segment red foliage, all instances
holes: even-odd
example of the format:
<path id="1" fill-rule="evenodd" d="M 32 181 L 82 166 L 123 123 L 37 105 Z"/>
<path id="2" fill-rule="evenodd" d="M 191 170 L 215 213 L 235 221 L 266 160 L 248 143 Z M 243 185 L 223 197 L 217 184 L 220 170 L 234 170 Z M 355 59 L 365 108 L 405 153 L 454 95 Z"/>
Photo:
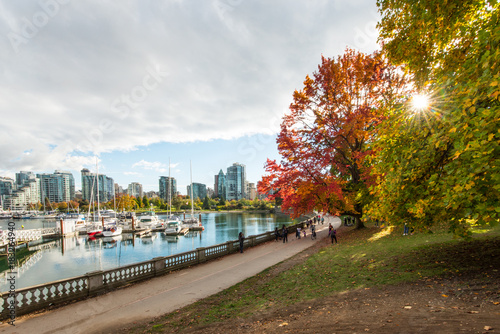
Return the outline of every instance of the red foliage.
<path id="1" fill-rule="evenodd" d="M 370 174 L 370 159 L 374 153 L 370 146 L 376 135 L 376 127 L 384 118 L 383 110 L 392 100 L 394 94 L 404 86 L 404 79 L 397 73 L 397 69 L 389 65 L 380 54 L 367 55 L 348 49 L 343 56 L 339 56 L 336 60 L 322 57 L 322 62 L 312 77 L 306 76 L 303 89 L 294 93 L 289 113 L 284 115 L 277 141 L 279 151 L 282 159 L 279 164 L 275 161 L 268 160 L 265 167 L 267 173 L 258 184 L 259 192 L 265 193 L 276 192 L 271 197 L 279 197 L 283 200 L 282 209 L 291 209 L 295 216 L 315 210 L 337 214 L 347 213 L 361 217 L 367 186 L 374 182 Z"/>

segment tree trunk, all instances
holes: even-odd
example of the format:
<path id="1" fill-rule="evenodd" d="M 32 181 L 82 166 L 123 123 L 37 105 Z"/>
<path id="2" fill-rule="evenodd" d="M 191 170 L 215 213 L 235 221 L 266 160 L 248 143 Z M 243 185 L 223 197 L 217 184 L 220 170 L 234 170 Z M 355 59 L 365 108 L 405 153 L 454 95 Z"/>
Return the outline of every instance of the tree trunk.
<path id="1" fill-rule="evenodd" d="M 356 224 L 356 228 L 359 229 L 365 228 L 364 222 L 360 219 L 362 218 L 358 216 L 355 217 Z"/>

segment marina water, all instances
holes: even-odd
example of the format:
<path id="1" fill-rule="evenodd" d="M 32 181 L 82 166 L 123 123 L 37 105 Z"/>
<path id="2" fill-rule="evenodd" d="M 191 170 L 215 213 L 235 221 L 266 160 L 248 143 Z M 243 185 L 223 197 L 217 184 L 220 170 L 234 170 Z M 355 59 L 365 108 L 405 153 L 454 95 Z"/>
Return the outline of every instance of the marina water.
<path id="1" fill-rule="evenodd" d="M 30 243 L 29 249 L 37 251 L 24 264 L 19 267 L 16 283 L 17 289 L 82 275 L 97 270 L 105 270 L 152 259 L 152 258 L 172 255 L 238 239 L 238 234 L 241 230 L 245 236 L 260 234 L 292 223 L 290 216 L 279 214 L 255 213 L 208 213 L 200 215 L 205 231 L 192 231 L 184 236 L 167 236 L 161 232 L 153 232 L 151 237 L 140 237 L 125 233 L 118 237 L 90 239 L 86 236 L 77 236 L 60 239 L 45 240 L 39 243 Z M 16 228 L 33 229 L 56 226 L 56 222 L 39 219 L 29 219 L 27 220 L 15 220 Z M 8 291 L 7 271 L 0 275 L 0 292 Z M 8 220 L 0 221 L 0 226 L 3 230 L 7 230 Z M 159 214 L 160 219 L 166 218 Z"/>

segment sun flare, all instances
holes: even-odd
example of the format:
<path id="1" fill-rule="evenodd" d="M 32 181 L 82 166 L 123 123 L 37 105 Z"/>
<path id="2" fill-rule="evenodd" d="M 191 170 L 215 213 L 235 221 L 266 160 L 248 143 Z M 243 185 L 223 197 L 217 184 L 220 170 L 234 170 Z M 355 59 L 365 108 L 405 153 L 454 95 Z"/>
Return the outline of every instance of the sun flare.
<path id="1" fill-rule="evenodd" d="M 417 94 L 412 97 L 411 104 L 412 108 L 417 111 L 424 110 L 428 109 L 430 105 L 430 98 L 428 95 L 424 94 Z"/>

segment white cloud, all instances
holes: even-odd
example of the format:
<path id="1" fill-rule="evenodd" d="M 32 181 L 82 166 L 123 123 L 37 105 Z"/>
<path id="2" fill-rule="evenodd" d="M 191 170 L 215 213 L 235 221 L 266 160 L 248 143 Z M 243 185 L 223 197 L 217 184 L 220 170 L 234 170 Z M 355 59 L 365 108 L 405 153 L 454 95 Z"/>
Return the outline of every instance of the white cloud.
<path id="1" fill-rule="evenodd" d="M 132 165 L 132 168 L 142 168 L 148 170 L 153 170 L 160 173 L 163 173 L 168 171 L 168 166 L 162 163 L 158 162 L 149 162 L 144 160 L 140 160 L 142 161 L 137 162 Z"/>
<path id="2" fill-rule="evenodd" d="M 279 119 L 290 103 L 293 90 L 301 87 L 305 75 L 315 70 L 322 54 L 333 56 L 342 53 L 347 44 L 364 49 L 372 42 L 363 38 L 373 38 L 370 22 L 377 20 L 374 0 L 342 1 L 231 1 L 225 0 L 203 1 L 150 1 L 133 0 L 114 2 L 91 1 L 61 4 L 47 23 L 37 28 L 36 34 L 25 37 L 16 49 L 8 38 L 0 39 L 0 108 L 3 129 L 0 135 L 0 171 L 26 170 L 78 169 L 94 164 L 92 155 L 106 152 L 134 150 L 138 147 L 163 142 L 186 142 L 241 138 L 247 135 L 277 131 L 270 124 L 270 119 Z M 0 34 L 6 36 L 13 33 L 23 36 L 24 17 L 30 19 L 42 9 L 39 4 L 13 1 L 0 3 Z M 165 173 L 169 167 L 159 163 L 142 161 L 133 166 Z"/>

